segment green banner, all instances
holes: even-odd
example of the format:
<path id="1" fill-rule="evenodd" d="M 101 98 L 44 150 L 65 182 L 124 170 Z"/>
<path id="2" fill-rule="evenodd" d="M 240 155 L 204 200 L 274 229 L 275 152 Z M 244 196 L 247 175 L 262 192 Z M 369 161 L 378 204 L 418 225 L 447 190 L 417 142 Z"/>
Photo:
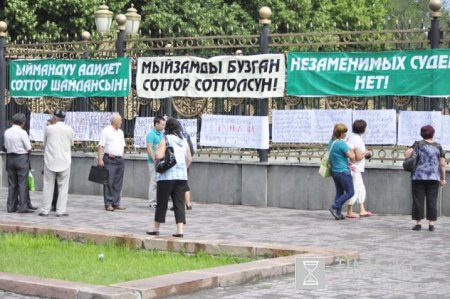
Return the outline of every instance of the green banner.
<path id="1" fill-rule="evenodd" d="M 287 82 L 287 95 L 302 96 L 330 96 L 334 95 L 347 96 L 407 95 L 412 96 L 450 96 L 450 49 L 432 49 L 434 50 L 378 52 L 321 52 L 292 52 L 288 53 Z"/>
<path id="2" fill-rule="evenodd" d="M 130 77 L 130 62 L 128 58 L 116 58 L 118 59 L 98 60 L 15 60 L 10 62 L 9 73 L 9 89 L 11 97 L 38 97 L 42 96 L 65 97 L 125 97 L 129 95 L 131 82 Z"/>

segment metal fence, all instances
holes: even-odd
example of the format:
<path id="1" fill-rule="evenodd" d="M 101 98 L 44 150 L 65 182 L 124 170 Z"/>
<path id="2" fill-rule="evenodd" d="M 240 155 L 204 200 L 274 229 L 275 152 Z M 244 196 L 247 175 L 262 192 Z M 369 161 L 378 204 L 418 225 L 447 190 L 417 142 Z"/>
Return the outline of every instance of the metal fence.
<path id="1" fill-rule="evenodd" d="M 124 131 L 127 138 L 128 151 L 132 151 L 134 123 L 137 116 L 144 117 L 160 115 L 167 115 L 179 118 L 196 118 L 200 122 L 203 113 L 227 115 L 254 115 L 267 102 L 248 98 L 191 98 L 155 99 L 141 98 L 136 95 L 133 81 L 132 91 L 127 98 L 82 98 L 68 99 L 44 97 L 34 99 L 10 98 L 7 91 L 5 99 L 7 119 L 11 119 L 12 115 L 20 111 L 28 116 L 30 112 L 49 113 L 58 108 L 70 111 L 118 111 L 118 107 L 123 101 L 124 109 Z M 337 30 L 323 33 L 320 28 L 298 28 L 297 32 L 289 31 L 281 33 L 274 32 L 269 35 L 269 52 L 274 53 L 286 53 L 290 51 L 371 51 L 425 49 L 429 47 L 428 29 L 422 24 L 408 24 L 408 28 L 347 31 Z M 217 55 L 236 55 L 238 51 L 245 55 L 260 53 L 260 35 L 226 35 L 189 37 L 175 36 L 166 36 L 160 32 L 159 37 L 147 37 L 141 36 L 127 37 L 125 41 L 125 56 L 134 58 L 169 55 L 189 55 L 203 57 L 209 57 Z M 449 114 L 450 102 L 448 98 L 434 99 L 419 97 L 399 97 L 385 96 L 364 98 L 360 97 L 335 97 L 315 98 L 287 97 L 273 98 L 268 101 L 269 118 L 273 109 L 382 109 L 411 110 L 440 110 L 444 114 Z M 116 57 L 115 34 L 108 37 L 93 36 L 92 40 L 39 43 L 28 40 L 7 41 L 5 54 L 7 62 L 16 59 L 79 59 L 86 58 L 99 59 Z M 324 155 L 323 147 L 319 145 L 289 144 L 284 145 L 272 144 L 270 156 L 291 158 L 318 157 Z M 199 147 L 198 155 L 250 158 L 258 157 L 256 151 L 251 149 L 217 149 Z M 442 46 L 450 46 L 449 28 L 442 28 L 440 42 Z M 386 156 L 375 156 L 374 159 L 396 159 L 398 147 L 391 148 L 391 153 Z M 95 148 L 92 144 L 79 143 L 74 150 L 91 150 Z M 133 62 L 133 80 L 136 66 Z"/>

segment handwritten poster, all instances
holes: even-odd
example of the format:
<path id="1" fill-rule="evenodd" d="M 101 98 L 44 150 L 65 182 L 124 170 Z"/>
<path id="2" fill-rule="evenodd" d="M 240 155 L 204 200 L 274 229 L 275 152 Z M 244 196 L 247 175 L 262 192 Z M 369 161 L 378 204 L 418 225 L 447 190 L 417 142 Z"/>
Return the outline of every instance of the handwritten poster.
<path id="1" fill-rule="evenodd" d="M 311 143 L 328 143 L 332 137 L 333 131 L 335 124 L 340 123 L 344 123 L 349 128 L 349 132 L 351 132 L 352 120 L 352 110 L 312 110 L 312 126 L 314 129 L 312 133 L 312 139 Z"/>
<path id="2" fill-rule="evenodd" d="M 366 144 L 374 145 L 381 144 L 396 144 L 397 139 L 396 110 L 353 110 L 353 122 L 361 119 L 367 121 L 367 127 L 365 133 L 363 137 Z"/>
<path id="3" fill-rule="evenodd" d="M 90 127 L 91 128 L 86 128 L 87 131 L 89 135 L 89 139 L 87 140 L 95 141 L 99 141 L 100 139 L 100 135 L 103 129 L 109 125 L 110 125 L 111 121 L 112 112 L 91 112 L 88 116 Z M 84 113 L 78 113 L 79 115 Z M 75 124 L 73 127 L 76 128 Z"/>
<path id="4" fill-rule="evenodd" d="M 110 118 L 113 112 L 67 112 L 66 115 L 65 123 L 74 129 L 75 133 L 74 137 L 74 141 L 98 141 L 102 130 L 107 126 L 110 125 Z M 53 116 L 51 114 L 31 113 L 30 118 L 30 139 L 33 141 L 43 141 L 45 129 L 47 125 L 47 121 Z"/>
<path id="5" fill-rule="evenodd" d="M 441 144 L 444 150 L 449 150 L 450 152 L 450 115 L 442 115 L 441 118 L 442 124 L 441 128 L 442 128 L 441 132 L 441 136 L 440 141 L 441 139 Z"/>
<path id="6" fill-rule="evenodd" d="M 200 137 L 200 144 L 203 146 L 230 147 L 239 148 L 244 148 L 269 149 L 269 128 L 268 117 L 259 116 L 236 116 L 214 115 L 203 115 L 202 119 Z"/>
<path id="7" fill-rule="evenodd" d="M 435 130 L 435 134 L 434 141 L 440 142 L 441 138 L 441 134 L 442 120 L 441 112 L 413 111 L 400 111 L 398 127 L 398 145 L 410 146 L 416 141 L 421 140 L 420 131 L 421 127 L 427 125 L 431 125 Z"/>
<path id="8" fill-rule="evenodd" d="M 179 119 L 179 121 L 183 127 L 184 129 L 189 135 L 194 148 L 194 151 L 197 151 L 197 131 L 198 133 L 197 119 Z"/>
<path id="9" fill-rule="evenodd" d="M 30 128 L 29 132 L 30 140 L 43 142 L 44 138 L 44 132 L 47 125 L 47 121 L 52 118 L 52 114 L 36 113 L 31 113 L 30 116 Z"/>
<path id="10" fill-rule="evenodd" d="M 309 143 L 313 142 L 313 133 L 314 129 L 312 125 L 312 120 L 313 110 L 272 110 L 272 142 L 277 143 Z"/>
<path id="11" fill-rule="evenodd" d="M 154 128 L 154 117 L 137 117 L 136 119 L 134 131 L 134 144 L 135 148 L 146 148 L 146 137 L 149 131 Z M 178 120 L 188 134 L 189 134 L 195 150 L 197 150 L 197 119 L 178 119 Z"/>
<path id="12" fill-rule="evenodd" d="M 154 117 L 136 117 L 134 131 L 134 144 L 135 148 L 146 148 L 146 136 L 149 131 L 154 128 Z"/>

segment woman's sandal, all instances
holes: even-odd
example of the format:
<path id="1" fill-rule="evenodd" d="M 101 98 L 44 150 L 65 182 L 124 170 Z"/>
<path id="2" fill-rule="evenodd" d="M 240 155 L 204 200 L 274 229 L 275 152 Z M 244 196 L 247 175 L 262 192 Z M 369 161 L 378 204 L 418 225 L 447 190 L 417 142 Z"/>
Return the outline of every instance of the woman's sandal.
<path id="1" fill-rule="evenodd" d="M 172 234 L 173 238 L 174 237 L 182 238 L 183 236 L 183 234 Z"/>
<path id="2" fill-rule="evenodd" d="M 369 210 L 368 212 L 364 214 L 360 214 L 360 217 L 368 217 L 376 215 L 371 212 Z"/>
<path id="3" fill-rule="evenodd" d="M 360 217 L 356 214 L 352 214 L 350 215 L 346 215 L 346 218 L 348 218 L 355 219 Z"/>

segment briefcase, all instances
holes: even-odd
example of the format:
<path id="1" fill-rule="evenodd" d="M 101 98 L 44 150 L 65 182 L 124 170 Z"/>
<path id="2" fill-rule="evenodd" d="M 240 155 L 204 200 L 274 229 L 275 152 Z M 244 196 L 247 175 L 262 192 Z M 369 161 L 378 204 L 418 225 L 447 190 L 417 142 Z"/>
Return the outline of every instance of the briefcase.
<path id="1" fill-rule="evenodd" d="M 103 184 L 108 184 L 108 177 L 109 173 L 108 170 L 103 167 L 93 165 L 90 170 L 88 180 L 96 183 Z"/>

